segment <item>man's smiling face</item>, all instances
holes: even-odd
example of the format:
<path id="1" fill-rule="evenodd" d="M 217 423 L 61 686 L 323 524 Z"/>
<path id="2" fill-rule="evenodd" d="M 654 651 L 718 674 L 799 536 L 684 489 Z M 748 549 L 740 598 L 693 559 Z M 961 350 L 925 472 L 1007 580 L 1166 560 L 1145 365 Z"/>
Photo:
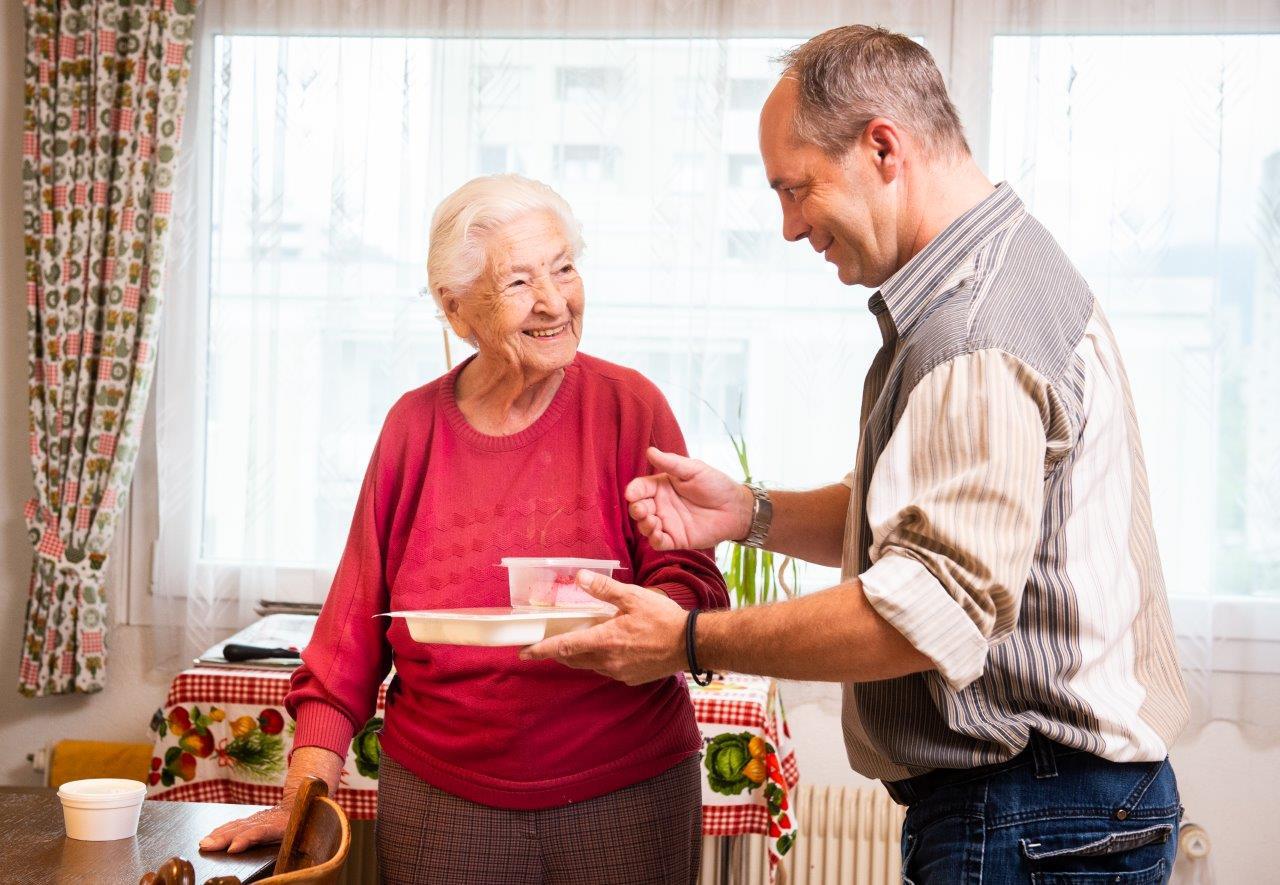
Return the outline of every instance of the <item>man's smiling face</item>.
<path id="1" fill-rule="evenodd" d="M 772 91 L 761 113 L 759 140 L 767 178 L 780 199 L 783 215 L 783 237 L 792 243 L 806 238 L 814 249 L 835 265 L 842 283 L 877 287 L 897 270 L 895 185 L 881 174 L 877 144 L 866 132 L 842 157 L 832 157 L 820 148 L 796 138 L 793 121 L 798 94 L 798 82 L 785 76 Z"/>

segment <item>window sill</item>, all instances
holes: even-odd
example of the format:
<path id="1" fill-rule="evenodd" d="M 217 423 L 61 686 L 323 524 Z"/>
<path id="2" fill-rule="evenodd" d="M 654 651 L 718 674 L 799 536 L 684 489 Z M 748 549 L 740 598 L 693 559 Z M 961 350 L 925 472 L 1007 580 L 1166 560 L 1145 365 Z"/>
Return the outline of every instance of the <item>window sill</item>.
<path id="1" fill-rule="evenodd" d="M 127 615 L 123 623 L 135 626 L 174 626 L 186 618 L 189 610 L 198 610 L 207 626 L 216 629 L 239 630 L 256 617 L 252 610 L 262 598 L 299 602 L 324 602 L 333 580 L 336 567 L 270 566 L 203 560 L 194 567 L 194 577 L 203 591 L 193 596 L 186 587 L 172 584 L 162 593 L 149 586 L 130 586 Z"/>

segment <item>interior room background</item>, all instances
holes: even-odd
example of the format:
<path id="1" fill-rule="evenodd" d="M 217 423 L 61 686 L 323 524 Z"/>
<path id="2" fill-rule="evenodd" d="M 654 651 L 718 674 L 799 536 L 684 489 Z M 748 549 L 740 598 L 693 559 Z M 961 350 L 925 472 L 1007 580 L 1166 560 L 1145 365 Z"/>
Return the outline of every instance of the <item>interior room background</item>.
<path id="1" fill-rule="evenodd" d="M 429 215 L 439 199 L 470 176 L 510 170 L 547 181 L 567 198 L 584 224 L 587 307 L 583 350 L 644 371 L 670 399 L 693 455 L 736 471 L 729 432 L 745 437 L 756 476 L 776 485 L 807 486 L 844 475 L 852 464 L 862 376 L 879 343 L 863 290 L 845 287 L 806 247 L 786 244 L 756 149 L 756 119 L 783 50 L 832 25 L 857 21 L 883 24 L 923 41 L 943 70 L 979 165 L 1014 189 L 1062 243 L 1106 307 L 1126 357 L 1145 441 L 1157 532 L 1197 715 L 1174 753 L 1189 815 L 1211 831 L 1220 881 L 1255 881 L 1280 833 L 1272 802 L 1280 784 L 1280 273 L 1280 3 L 952 2 L 848 3 L 706 2 L 261 3 L 204 0 L 197 30 L 155 389 L 127 517 L 117 534 L 109 589 L 113 622 L 106 691 L 94 696 L 28 700 L 0 691 L 0 781 L 32 782 L 24 755 L 57 736 L 139 739 L 175 668 L 249 618 L 258 598 L 321 599 L 382 417 L 396 397 L 445 371 L 442 327 L 423 288 Z M 11 503 L 27 499 L 24 307 L 12 296 L 5 306 L 2 492 Z M 806 780 L 852 783 L 840 744 L 835 687 L 785 686 Z M 7 3 L 0 58 L 0 190 L 7 206 L 20 201 L 22 10 Z M 16 661 L 30 554 L 16 504 L 0 536 L 8 585 L 0 660 Z M 0 219 L 0 281 L 11 294 L 23 288 L 19 213 Z M 799 574 L 805 591 L 831 583 L 835 572 L 807 566 Z"/>

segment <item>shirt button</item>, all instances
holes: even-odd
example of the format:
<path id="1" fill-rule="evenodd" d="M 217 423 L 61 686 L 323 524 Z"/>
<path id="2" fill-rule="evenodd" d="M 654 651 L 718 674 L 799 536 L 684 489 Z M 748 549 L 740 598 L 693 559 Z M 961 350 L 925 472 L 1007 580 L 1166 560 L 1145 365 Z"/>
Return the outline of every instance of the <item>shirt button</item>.
<path id="1" fill-rule="evenodd" d="M 1127 819 L 1130 813 L 1124 808 L 1120 808 L 1115 811 L 1114 816 L 1117 820 L 1123 821 Z"/>

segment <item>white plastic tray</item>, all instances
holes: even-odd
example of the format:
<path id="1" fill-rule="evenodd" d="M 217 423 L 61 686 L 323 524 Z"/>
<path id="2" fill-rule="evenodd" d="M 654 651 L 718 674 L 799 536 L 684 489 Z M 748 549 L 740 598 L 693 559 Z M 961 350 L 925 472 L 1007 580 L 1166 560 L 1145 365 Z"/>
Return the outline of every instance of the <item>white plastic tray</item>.
<path id="1" fill-rule="evenodd" d="M 566 608 L 512 608 L 508 607 L 436 610 L 401 611 L 385 613 L 381 616 L 405 619 L 411 638 L 420 643 L 497 647 L 530 645 L 548 637 L 592 626 L 609 618 L 610 613 Z"/>

